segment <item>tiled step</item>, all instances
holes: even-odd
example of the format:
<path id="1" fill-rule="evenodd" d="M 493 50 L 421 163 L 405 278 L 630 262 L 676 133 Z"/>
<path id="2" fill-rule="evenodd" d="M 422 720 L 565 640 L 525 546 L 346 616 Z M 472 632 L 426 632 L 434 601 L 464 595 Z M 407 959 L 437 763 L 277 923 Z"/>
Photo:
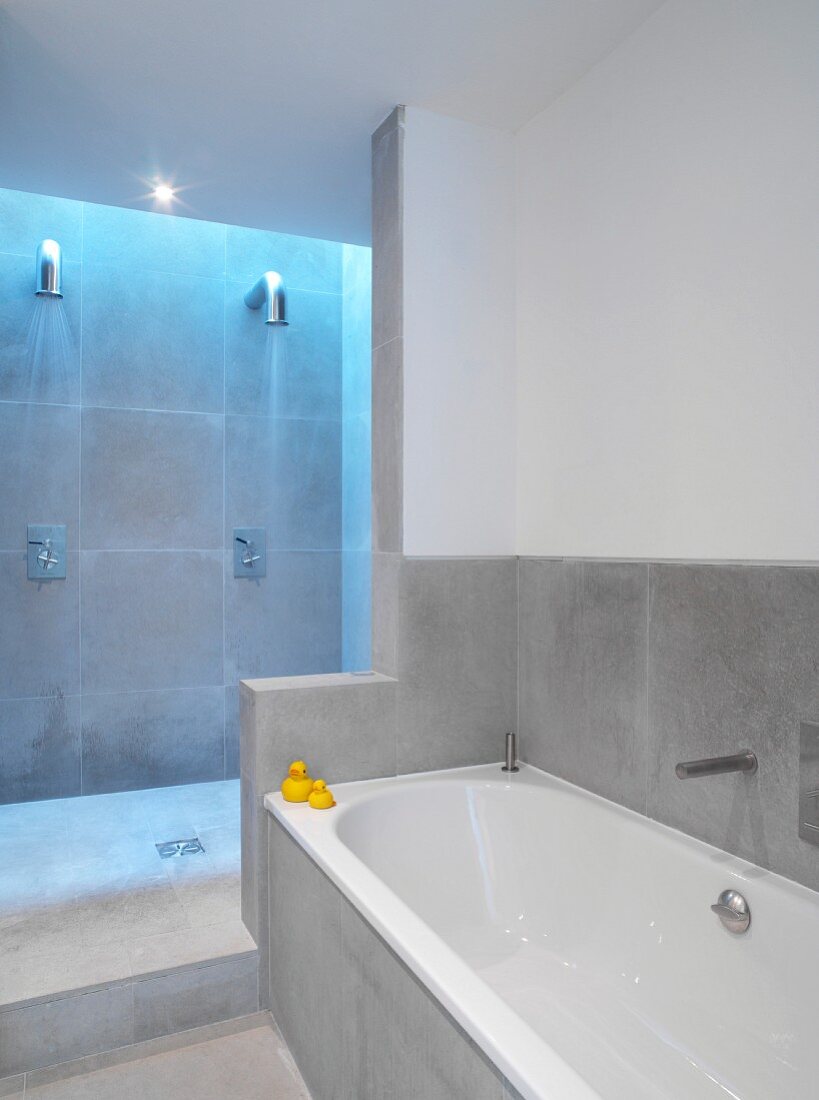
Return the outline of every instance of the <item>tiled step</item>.
<path id="1" fill-rule="evenodd" d="M 39 1068 L 249 1014 L 258 1011 L 258 953 L 254 942 L 240 922 L 141 938 L 130 945 L 126 957 L 115 951 L 79 952 L 76 959 L 31 958 L 4 965 L 0 981 L 0 1080 Z"/>

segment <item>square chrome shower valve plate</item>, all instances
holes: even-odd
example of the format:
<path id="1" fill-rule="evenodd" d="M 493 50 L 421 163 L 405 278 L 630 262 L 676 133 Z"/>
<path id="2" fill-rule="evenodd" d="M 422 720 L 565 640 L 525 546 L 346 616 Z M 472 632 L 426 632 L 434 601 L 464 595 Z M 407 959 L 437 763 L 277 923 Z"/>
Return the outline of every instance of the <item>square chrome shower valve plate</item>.
<path id="1" fill-rule="evenodd" d="M 188 839 L 158 843 L 156 845 L 158 853 L 162 859 L 166 859 L 171 858 L 202 853 L 205 851 L 198 837 Z"/>

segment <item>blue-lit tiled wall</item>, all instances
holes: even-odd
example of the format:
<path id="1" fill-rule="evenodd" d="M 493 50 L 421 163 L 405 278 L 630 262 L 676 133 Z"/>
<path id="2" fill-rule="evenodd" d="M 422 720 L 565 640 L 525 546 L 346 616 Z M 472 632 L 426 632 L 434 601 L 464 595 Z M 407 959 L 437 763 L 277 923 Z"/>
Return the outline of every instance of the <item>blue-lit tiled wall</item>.
<path id="1" fill-rule="evenodd" d="M 344 670 L 362 670 L 371 668 L 371 303 L 371 249 L 344 245 L 342 313 L 343 321 L 342 450 L 342 666 Z"/>
<path id="2" fill-rule="evenodd" d="M 238 775 L 238 678 L 339 670 L 349 648 L 352 665 L 363 659 L 360 639 L 369 635 L 369 609 L 347 601 L 353 628 L 342 628 L 342 602 L 364 565 L 341 569 L 347 546 L 363 561 L 360 523 L 352 543 L 346 528 L 361 502 L 342 512 L 342 450 L 350 464 L 349 493 L 362 483 L 364 444 L 343 445 L 343 359 L 362 370 L 369 342 L 369 251 L 328 242 L 0 189 L 0 801 L 27 800 L 216 779 Z M 64 258 L 64 307 L 72 335 L 72 350 L 59 370 L 30 372 L 26 333 L 34 306 L 33 281 L 35 246 L 46 236 L 60 241 Z M 269 330 L 241 296 L 267 267 L 280 271 L 288 287 L 287 375 L 274 403 L 268 400 Z M 30 522 L 68 525 L 68 577 L 40 585 L 25 580 L 25 535 Z M 267 528 L 268 576 L 259 581 L 233 579 L 231 545 L 234 525 Z"/>

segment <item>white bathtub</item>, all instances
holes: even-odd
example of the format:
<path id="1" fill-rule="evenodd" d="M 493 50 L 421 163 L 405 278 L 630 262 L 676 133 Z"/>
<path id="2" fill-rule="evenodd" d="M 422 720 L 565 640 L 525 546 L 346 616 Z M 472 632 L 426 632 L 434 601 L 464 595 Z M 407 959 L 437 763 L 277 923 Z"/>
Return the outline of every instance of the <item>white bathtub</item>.
<path id="1" fill-rule="evenodd" d="M 338 808 L 321 813 L 268 794 L 264 803 L 527 1100 L 658 1100 L 726 1100 L 817 1100 L 819 1090 L 819 895 L 531 768 L 507 778 L 495 765 L 334 786 Z M 751 904 L 751 930 L 738 936 L 725 931 L 709 906 L 728 887 L 740 890 Z"/>

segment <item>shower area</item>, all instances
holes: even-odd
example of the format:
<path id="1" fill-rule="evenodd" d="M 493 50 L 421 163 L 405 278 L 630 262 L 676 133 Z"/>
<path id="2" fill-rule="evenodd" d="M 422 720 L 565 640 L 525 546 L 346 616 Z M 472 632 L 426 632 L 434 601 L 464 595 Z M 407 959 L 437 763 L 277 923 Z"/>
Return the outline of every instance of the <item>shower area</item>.
<path id="1" fill-rule="evenodd" d="M 363 669 L 370 665 L 370 249 L 182 217 L 0 190 L 0 910 L 0 1010 L 114 980 L 134 983 L 159 952 L 169 972 L 179 957 L 236 958 L 250 950 L 239 915 L 239 679 Z"/>

